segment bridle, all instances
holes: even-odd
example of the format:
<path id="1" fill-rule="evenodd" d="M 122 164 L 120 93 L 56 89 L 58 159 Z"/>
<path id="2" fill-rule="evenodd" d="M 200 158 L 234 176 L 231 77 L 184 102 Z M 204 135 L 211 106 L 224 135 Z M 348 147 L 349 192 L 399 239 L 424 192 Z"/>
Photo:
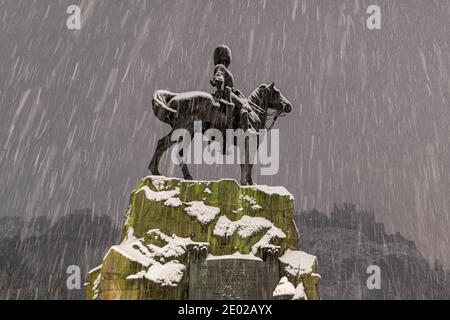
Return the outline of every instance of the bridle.
<path id="1" fill-rule="evenodd" d="M 287 114 L 286 113 L 283 108 L 272 113 L 269 113 L 269 109 L 276 109 L 269 106 L 266 111 L 262 108 L 256 103 L 252 103 L 251 106 L 258 112 L 266 115 L 266 121 L 272 119 L 272 122 L 270 126 L 266 126 L 266 124 L 264 124 L 264 128 L 268 130 L 271 130 L 275 124 L 278 119 L 279 118 L 283 117 Z M 258 95 L 257 97 L 261 102 L 261 99 Z"/>
<path id="2" fill-rule="evenodd" d="M 265 125 L 264 124 L 265 129 L 270 130 L 272 129 L 278 119 L 279 118 L 284 117 L 286 114 L 285 110 L 284 112 L 284 107 L 283 107 L 272 113 L 269 113 L 269 109 L 276 109 L 274 108 L 270 108 L 270 105 L 269 107 L 266 111 L 266 121 L 272 118 L 272 122 L 270 126 L 268 127 Z"/>

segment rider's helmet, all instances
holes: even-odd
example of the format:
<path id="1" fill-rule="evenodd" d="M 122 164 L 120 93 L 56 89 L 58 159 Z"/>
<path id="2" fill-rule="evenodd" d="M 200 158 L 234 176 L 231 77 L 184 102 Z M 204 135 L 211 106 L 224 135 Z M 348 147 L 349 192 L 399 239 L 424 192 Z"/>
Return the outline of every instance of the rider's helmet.
<path id="1" fill-rule="evenodd" d="M 214 64 L 217 65 L 221 64 L 228 68 L 231 63 L 231 51 L 229 47 L 225 45 L 221 45 L 214 49 Z"/>

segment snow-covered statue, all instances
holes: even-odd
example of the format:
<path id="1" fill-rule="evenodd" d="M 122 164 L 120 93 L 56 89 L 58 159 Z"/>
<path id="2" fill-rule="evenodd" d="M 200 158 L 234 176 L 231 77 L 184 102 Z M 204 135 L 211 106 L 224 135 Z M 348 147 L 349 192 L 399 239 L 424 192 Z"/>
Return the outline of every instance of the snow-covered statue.
<path id="1" fill-rule="evenodd" d="M 229 67 L 231 63 L 231 51 L 226 45 L 220 45 L 214 51 L 214 74 L 210 84 L 217 90 L 212 94 L 197 91 L 181 93 L 175 93 L 165 90 L 157 90 L 153 96 L 152 105 L 155 116 L 160 120 L 170 125 L 172 129 L 170 133 L 159 140 L 152 159 L 149 165 L 149 169 L 153 175 L 160 175 L 158 168 L 160 160 L 165 151 L 178 142 L 171 137 L 176 129 L 186 129 L 193 138 L 195 122 L 201 122 L 203 133 L 209 129 L 217 129 L 226 137 L 226 129 L 241 130 L 251 135 L 258 136 L 258 132 L 263 129 L 271 129 L 277 118 L 291 111 L 291 104 L 280 92 L 273 83 L 269 85 L 263 84 L 257 87 L 248 98 L 235 88 L 234 79 Z M 241 164 L 241 184 L 253 184 L 252 175 L 253 164 L 249 159 L 248 141 L 245 145 L 245 160 Z M 184 179 L 193 180 L 186 163 L 180 163 Z M 265 123 L 273 117 L 272 123 L 268 128 Z M 258 137 L 256 149 L 260 146 Z M 182 149 L 179 156 L 183 157 Z"/>

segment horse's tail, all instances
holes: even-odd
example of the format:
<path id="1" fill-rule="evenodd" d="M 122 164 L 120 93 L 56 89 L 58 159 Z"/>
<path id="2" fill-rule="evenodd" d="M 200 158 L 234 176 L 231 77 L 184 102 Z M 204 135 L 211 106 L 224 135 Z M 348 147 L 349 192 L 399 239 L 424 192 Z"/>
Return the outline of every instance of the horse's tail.
<path id="1" fill-rule="evenodd" d="M 176 96 L 176 94 L 165 90 L 156 90 L 153 95 L 152 104 L 152 108 L 156 117 L 160 120 L 167 123 L 171 124 L 173 118 L 177 111 L 169 107 L 168 105 L 172 98 Z"/>

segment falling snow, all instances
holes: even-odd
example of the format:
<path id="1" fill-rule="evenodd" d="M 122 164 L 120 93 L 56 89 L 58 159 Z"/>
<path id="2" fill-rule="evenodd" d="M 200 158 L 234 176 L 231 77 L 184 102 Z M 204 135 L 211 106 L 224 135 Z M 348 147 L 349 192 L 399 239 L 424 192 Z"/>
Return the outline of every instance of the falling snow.
<path id="1" fill-rule="evenodd" d="M 260 84 L 273 81 L 292 104 L 294 110 L 275 125 L 280 131 L 280 170 L 275 176 L 255 176 L 257 184 L 283 186 L 296 201 L 296 212 L 315 208 L 329 214 L 336 203 L 350 202 L 373 211 L 389 232 L 398 232 L 414 242 L 431 265 L 437 260 L 450 269 L 450 54 L 450 3 L 442 0 L 410 0 L 382 1 L 382 30 L 366 30 L 366 1 L 249 0 L 227 1 L 221 0 L 127 1 L 113 0 L 79 1 L 82 11 L 82 30 L 68 30 L 66 24 L 68 0 L 0 0 L 0 218 L 20 218 L 33 225 L 45 220 L 57 230 L 60 219 L 69 219 L 75 210 L 89 208 L 88 218 L 100 227 L 106 214 L 117 227 L 123 220 L 130 194 L 140 178 L 149 174 L 147 167 L 158 140 L 169 132 L 167 125 L 160 123 L 152 113 L 151 98 L 156 88 L 179 92 L 199 90 L 212 93 L 209 83 L 213 70 L 212 53 L 216 44 L 225 43 L 233 50 L 232 69 L 237 88 L 247 95 Z M 84 273 L 98 262 L 81 254 L 80 262 L 66 258 L 65 239 L 53 234 L 51 244 L 57 249 L 49 267 L 56 276 L 64 277 L 68 262 L 82 264 Z M 221 165 L 191 165 L 191 172 L 195 179 L 239 178 L 239 166 Z M 98 239 L 85 245 L 91 256 L 100 259 L 104 252 L 104 235 L 96 234 Z M 162 158 L 160 171 L 167 176 L 181 176 L 179 166 L 172 163 L 169 154 Z M 191 213 L 206 222 L 219 213 L 194 205 Z M 41 292 L 37 289 L 27 297 L 59 297 L 60 291 Z M 44 259 L 31 249 L 25 249 L 23 261 Z M 3 295 L 11 299 L 24 297 L 24 292 L 11 289 Z M 88 229 L 74 231 L 73 238 L 83 238 Z M 159 196 L 166 202 L 176 194 Z M 21 271 L 11 267 L 8 277 Z M 55 280 L 49 280 L 48 286 L 53 289 Z M 172 199 L 167 205 L 180 204 Z"/>

